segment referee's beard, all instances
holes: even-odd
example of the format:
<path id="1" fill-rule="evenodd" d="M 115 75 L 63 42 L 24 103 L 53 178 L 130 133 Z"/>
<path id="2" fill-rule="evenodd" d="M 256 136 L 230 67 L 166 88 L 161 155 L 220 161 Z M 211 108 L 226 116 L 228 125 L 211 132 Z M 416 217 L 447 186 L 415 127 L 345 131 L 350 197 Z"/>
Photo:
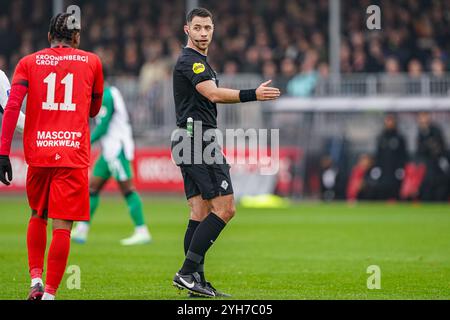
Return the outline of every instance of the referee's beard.
<path id="1" fill-rule="evenodd" d="M 212 40 L 210 39 L 195 39 L 188 35 L 189 40 L 188 45 L 190 46 L 191 44 L 194 48 L 196 50 L 204 54 L 205 55 L 207 55 L 209 47 L 210 44 Z"/>

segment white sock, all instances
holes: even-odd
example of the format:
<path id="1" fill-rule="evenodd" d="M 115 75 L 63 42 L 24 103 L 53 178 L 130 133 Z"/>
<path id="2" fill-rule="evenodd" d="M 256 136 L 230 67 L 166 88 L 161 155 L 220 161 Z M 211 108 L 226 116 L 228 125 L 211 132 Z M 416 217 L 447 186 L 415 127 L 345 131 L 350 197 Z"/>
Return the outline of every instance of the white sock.
<path id="1" fill-rule="evenodd" d="M 41 284 L 43 287 L 43 282 L 41 278 L 35 278 L 31 280 L 31 284 L 30 287 L 34 287 L 37 284 Z"/>
<path id="2" fill-rule="evenodd" d="M 55 300 L 55 296 L 46 292 L 45 291 L 42 297 L 42 300 Z"/>
<path id="3" fill-rule="evenodd" d="M 135 229 L 135 233 L 138 234 L 143 234 L 147 235 L 149 234 L 148 227 L 145 225 L 141 225 L 143 226 L 136 226 Z"/>

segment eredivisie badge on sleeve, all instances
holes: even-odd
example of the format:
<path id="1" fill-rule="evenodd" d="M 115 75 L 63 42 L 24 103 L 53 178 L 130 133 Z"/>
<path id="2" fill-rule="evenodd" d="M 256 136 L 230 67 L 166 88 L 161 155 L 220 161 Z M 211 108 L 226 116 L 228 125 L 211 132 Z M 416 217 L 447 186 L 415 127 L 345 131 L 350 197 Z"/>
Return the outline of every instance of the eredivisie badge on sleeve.
<path id="1" fill-rule="evenodd" d="M 195 74 L 199 74 L 205 71 L 205 65 L 201 63 L 194 63 L 192 69 Z"/>

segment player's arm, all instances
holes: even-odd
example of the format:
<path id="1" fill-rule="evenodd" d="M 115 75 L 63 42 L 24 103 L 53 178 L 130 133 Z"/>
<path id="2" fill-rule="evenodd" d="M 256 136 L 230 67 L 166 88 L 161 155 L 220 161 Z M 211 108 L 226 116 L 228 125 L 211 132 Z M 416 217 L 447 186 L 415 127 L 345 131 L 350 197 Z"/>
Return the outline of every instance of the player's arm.
<path id="1" fill-rule="evenodd" d="M 94 84 L 93 88 L 91 104 L 90 109 L 90 117 L 94 118 L 99 112 L 102 104 L 102 100 L 104 87 L 104 80 L 102 64 L 99 58 L 97 57 L 96 67 L 96 71 L 94 77 Z"/>
<path id="2" fill-rule="evenodd" d="M 10 91 L 11 88 L 10 83 L 5 73 L 0 70 L 0 114 L 3 114 L 7 103 Z M 25 120 L 25 116 L 22 111 L 21 113 L 20 111 L 19 117 L 16 128 L 17 131 L 21 133 L 23 132 Z"/>
<path id="3" fill-rule="evenodd" d="M 231 104 L 244 102 L 257 101 L 266 101 L 273 100 L 277 99 L 280 95 L 280 90 L 277 88 L 269 87 L 271 80 L 265 82 L 260 85 L 257 89 L 247 90 L 238 90 L 223 88 L 219 88 L 214 81 L 210 80 L 206 80 L 201 82 L 196 85 L 196 90 L 205 97 L 209 100 L 214 103 Z"/>
<path id="4" fill-rule="evenodd" d="M 25 124 L 25 114 L 21 111 L 20 111 L 16 127 L 16 131 L 20 133 L 23 133 Z M 4 109 L 2 105 L 0 103 L 0 114 L 4 114 Z"/>
<path id="5" fill-rule="evenodd" d="M 4 112 L 0 142 L 0 181 L 8 186 L 13 178 L 12 173 L 12 169 L 9 157 L 14 131 L 16 127 L 23 101 L 28 91 L 28 79 L 26 65 L 22 59 L 18 65 L 14 74 L 13 83 L 8 101 Z"/>
<path id="6" fill-rule="evenodd" d="M 114 111 L 114 103 L 112 95 L 110 90 L 106 90 L 103 97 L 102 107 L 97 117 L 99 120 L 98 124 L 95 128 L 91 134 L 91 143 L 93 144 L 106 134 L 108 130 Z"/>

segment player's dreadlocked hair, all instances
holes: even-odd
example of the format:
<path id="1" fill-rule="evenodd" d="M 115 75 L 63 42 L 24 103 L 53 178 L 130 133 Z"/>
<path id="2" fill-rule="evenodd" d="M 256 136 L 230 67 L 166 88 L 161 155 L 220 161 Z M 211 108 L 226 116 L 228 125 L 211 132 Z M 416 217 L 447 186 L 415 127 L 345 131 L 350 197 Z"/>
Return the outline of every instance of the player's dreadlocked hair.
<path id="1" fill-rule="evenodd" d="M 74 28 L 69 28 L 69 22 L 68 20 L 72 15 L 68 13 L 59 13 L 51 19 L 49 30 L 50 35 L 53 40 L 56 40 L 70 42 L 72 41 L 73 37 L 76 33 L 80 32 L 80 29 Z"/>

